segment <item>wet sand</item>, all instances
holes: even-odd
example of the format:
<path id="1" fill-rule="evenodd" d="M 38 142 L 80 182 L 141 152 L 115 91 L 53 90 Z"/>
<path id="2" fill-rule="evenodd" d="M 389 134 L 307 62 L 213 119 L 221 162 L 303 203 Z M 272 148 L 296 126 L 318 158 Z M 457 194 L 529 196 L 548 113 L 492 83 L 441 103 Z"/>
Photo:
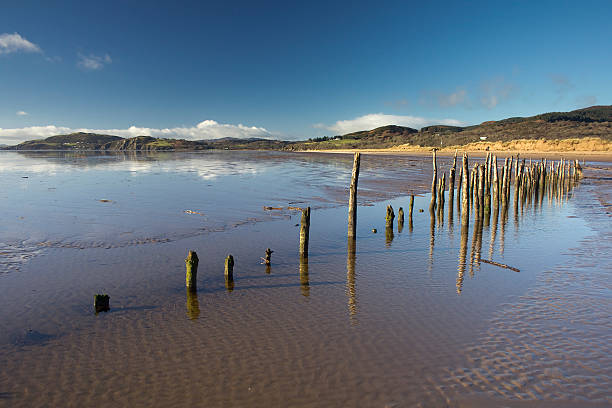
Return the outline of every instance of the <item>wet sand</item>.
<path id="1" fill-rule="evenodd" d="M 588 164 L 582 184 L 566 198 L 510 209 L 507 220 L 495 218 L 478 234 L 471 224 L 467 242 L 463 242 L 456 211 L 450 218 L 448 200 L 444 217 L 429 218 L 427 195 L 416 196 L 414 225 L 384 233 L 385 205 L 408 208 L 408 193 L 425 191 L 431 172 L 430 158 L 362 158 L 356 256 L 347 251 L 345 189 L 350 177 L 351 156 L 312 155 L 255 158 L 271 169 L 271 177 L 281 170 L 294 175 L 290 182 L 260 195 L 258 188 L 269 179 L 264 168 L 242 185 L 243 170 L 216 178 L 184 178 L 217 156 L 184 157 L 168 169 L 168 157 L 147 171 L 140 167 L 141 177 L 107 190 L 118 204 L 90 202 L 83 212 L 75 208 L 76 223 L 64 229 L 11 219 L 0 240 L 23 233 L 42 238 L 28 243 L 40 252 L 0 268 L 0 406 L 245 406 L 425 406 L 429 407 L 542 406 L 590 407 L 611 405 L 611 351 L 611 228 L 601 192 L 611 191 L 609 166 Z M 191 205 L 136 202 L 126 205 L 119 192 L 141 196 L 157 185 L 166 168 L 180 187 L 200 186 L 203 192 Z M 288 211 L 274 217 L 263 210 L 263 205 L 287 205 L 298 201 L 312 204 L 310 254 L 307 268 L 297 258 L 298 214 Z M 131 244 L 109 223 L 106 229 L 75 228 L 83 220 L 101 217 L 90 209 L 99 208 L 111 221 L 120 215 L 127 229 L 168 239 Z M 184 289 L 184 259 L 188 249 L 197 249 L 200 260 L 197 296 Z M 226 196 L 212 197 L 207 184 L 240 192 L 241 202 L 230 215 L 207 203 L 224 202 Z M 53 194 L 40 179 L 14 180 L 44 204 Z M 57 188 L 73 184 L 78 198 L 85 175 L 73 169 L 55 178 Z M 111 312 L 93 316 L 91 297 L 98 291 L 111 295 Z M 235 286 L 228 292 L 223 277 L 223 260 L 229 252 L 236 258 Z M 176 224 L 184 233 L 174 234 L 175 212 L 184 207 L 200 209 L 212 219 L 182 213 L 187 222 Z M 520 274 L 473 261 L 475 253 L 521 268 Z M 224 156 L 217 168 L 244 168 L 249 156 Z M 148 216 L 156 228 L 128 220 L 137 210 L 151 212 Z M 259 263 L 266 246 L 275 250 L 270 270 Z M 126 173 L 138 163 L 129 162 L 110 178 Z M 200 232 L 210 222 L 227 228 Z M 41 245 L 50 235 L 58 245 Z M 445 170 L 451 162 L 442 158 L 438 164 Z M 105 164 L 95 178 L 110 170 Z M 257 221 L 240 223 L 252 215 Z"/>

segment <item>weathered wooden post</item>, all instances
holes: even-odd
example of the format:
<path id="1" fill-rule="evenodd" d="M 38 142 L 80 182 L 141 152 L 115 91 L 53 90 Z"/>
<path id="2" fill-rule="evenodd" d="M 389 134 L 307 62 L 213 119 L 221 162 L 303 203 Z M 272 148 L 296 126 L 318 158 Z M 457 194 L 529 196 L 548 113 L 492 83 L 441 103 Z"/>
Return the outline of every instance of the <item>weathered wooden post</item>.
<path id="1" fill-rule="evenodd" d="M 403 229 L 404 225 L 404 211 L 402 207 L 400 207 L 398 211 L 398 233 L 401 233 Z"/>
<path id="2" fill-rule="evenodd" d="M 468 186 L 469 182 L 468 157 L 466 153 L 464 153 L 462 163 L 462 176 L 461 185 L 462 183 L 461 192 L 461 221 L 462 227 L 469 225 L 469 190 Z"/>
<path id="3" fill-rule="evenodd" d="M 269 248 L 267 248 L 265 252 L 265 258 L 262 258 L 264 262 L 263 263 L 267 266 L 271 265 L 271 255 L 274 251 Z"/>
<path id="4" fill-rule="evenodd" d="M 233 273 L 234 263 L 234 259 L 233 257 L 230 253 L 225 259 L 225 280 L 226 288 L 230 291 L 232 291 L 234 287 Z"/>
<path id="5" fill-rule="evenodd" d="M 414 195 L 411 195 L 409 205 L 408 221 L 409 231 L 411 234 L 413 231 L 413 217 L 414 199 Z"/>
<path id="6" fill-rule="evenodd" d="M 446 187 L 446 174 L 444 173 L 443 172 L 440 184 L 440 206 L 443 211 L 444 208 L 445 199 L 444 195 Z"/>
<path id="7" fill-rule="evenodd" d="M 475 213 L 477 220 L 480 216 L 480 205 L 481 207 L 480 195 L 478 186 L 480 177 L 479 173 L 480 167 L 477 163 L 475 163 L 472 170 L 473 178 L 473 186 L 472 188 L 473 192 L 472 197 L 474 205 L 473 205 Z"/>
<path id="8" fill-rule="evenodd" d="M 360 163 L 360 153 L 355 153 L 354 158 L 351 182 L 349 190 L 349 204 L 348 227 L 348 237 L 356 237 L 357 199 L 357 190 L 359 173 Z"/>
<path id="9" fill-rule="evenodd" d="M 436 148 L 434 148 L 433 151 L 433 175 L 432 180 L 431 193 L 430 212 L 434 212 L 433 211 L 436 207 L 437 182 L 437 171 Z"/>
<path id="10" fill-rule="evenodd" d="M 497 210 L 499 203 L 499 185 L 498 174 L 497 159 L 496 155 L 493 155 L 492 158 L 492 174 L 493 204 L 493 208 Z"/>
<path id="11" fill-rule="evenodd" d="M 299 248 L 300 258 L 308 258 L 309 237 L 310 217 L 310 207 L 306 207 L 308 208 L 302 210 L 301 222 L 300 235 L 300 244 Z"/>
<path id="12" fill-rule="evenodd" d="M 391 205 L 388 205 L 386 210 L 385 227 L 386 243 L 388 247 L 391 243 L 394 237 L 393 230 L 393 223 L 395 216 L 393 209 Z"/>
<path id="13" fill-rule="evenodd" d="M 580 161 L 576 160 L 576 165 L 575 163 L 576 168 L 577 178 L 578 180 L 582 178 L 583 176 L 583 172 L 582 167 L 579 162 Z M 584 165 L 584 160 L 583 163 Z"/>
<path id="14" fill-rule="evenodd" d="M 478 211 L 479 209 L 478 217 L 483 219 L 484 211 L 484 194 L 485 186 L 484 188 L 485 180 L 485 166 L 482 164 L 478 166 L 477 175 L 478 173 Z"/>
<path id="15" fill-rule="evenodd" d="M 186 270 L 186 286 L 188 289 L 195 290 L 197 289 L 197 274 L 198 264 L 199 260 L 196 251 L 189 251 L 186 260 L 185 258 Z"/>
<path id="16" fill-rule="evenodd" d="M 411 195 L 409 203 L 409 218 L 412 218 L 413 211 L 414 205 L 414 195 Z"/>
<path id="17" fill-rule="evenodd" d="M 226 279 L 233 280 L 233 276 L 234 260 L 233 256 L 230 253 L 225 259 L 225 275 Z"/>
<path id="18" fill-rule="evenodd" d="M 106 312 L 110 310 L 109 301 L 110 297 L 106 294 L 95 294 L 94 297 L 94 309 L 96 314 L 97 314 L 101 312 Z"/>
<path id="19" fill-rule="evenodd" d="M 391 205 L 388 205 L 386 209 L 386 219 L 385 217 L 386 224 L 385 224 L 387 228 L 393 228 L 393 223 L 395 216 L 394 211 Z"/>
<path id="20" fill-rule="evenodd" d="M 488 219 L 490 215 L 491 205 L 491 194 L 490 189 L 491 185 L 490 178 L 491 171 L 490 170 L 490 162 L 485 169 L 486 174 L 485 178 L 484 189 L 484 208 L 485 226 L 489 225 L 488 224 Z"/>

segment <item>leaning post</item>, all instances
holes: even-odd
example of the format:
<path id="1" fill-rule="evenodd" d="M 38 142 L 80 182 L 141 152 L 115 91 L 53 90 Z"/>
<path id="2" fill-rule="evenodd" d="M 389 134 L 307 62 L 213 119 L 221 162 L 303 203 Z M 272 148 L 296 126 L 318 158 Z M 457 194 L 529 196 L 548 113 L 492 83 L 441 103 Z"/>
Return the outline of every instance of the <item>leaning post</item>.
<path id="1" fill-rule="evenodd" d="M 348 237 L 353 239 L 356 235 L 356 228 L 357 206 L 357 189 L 359 173 L 360 163 L 360 153 L 355 153 L 354 158 L 351 182 L 349 190 L 349 204 L 348 227 Z"/>

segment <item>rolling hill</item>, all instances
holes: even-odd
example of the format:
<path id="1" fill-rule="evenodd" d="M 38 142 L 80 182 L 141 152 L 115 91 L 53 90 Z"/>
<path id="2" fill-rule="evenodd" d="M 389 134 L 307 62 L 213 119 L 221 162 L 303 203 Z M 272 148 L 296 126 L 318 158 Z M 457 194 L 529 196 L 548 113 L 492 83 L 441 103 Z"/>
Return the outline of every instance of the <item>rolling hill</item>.
<path id="1" fill-rule="evenodd" d="M 595 106 L 568 112 L 552 112 L 529 117 L 517 117 L 494 121 L 488 121 L 478 125 L 462 127 L 439 125 L 424 127 L 419 131 L 411 128 L 398 126 L 384 126 L 369 131 L 352 133 L 346 135 L 314 139 L 290 144 L 286 148 L 292 150 L 313 150 L 363 148 L 385 148 L 402 145 L 429 147 L 442 147 L 464 145 L 485 139 L 488 142 L 504 142 L 521 139 L 561 139 L 595 137 L 612 143 L 612 106 Z"/>
<path id="2" fill-rule="evenodd" d="M 495 121 L 489 121 L 476 125 L 466 127 L 438 125 L 424 127 L 420 130 L 394 125 L 385 126 L 370 130 L 355 132 L 343 135 L 322 137 L 296 142 L 253 138 L 247 139 L 229 138 L 193 141 L 178 139 L 161 139 L 148 136 L 139 136 L 125 139 L 118 136 L 87 133 L 74 133 L 66 135 L 57 135 L 43 139 L 24 142 L 15 146 L 1 148 L 7 150 L 93 150 L 116 151 L 188 151 L 214 149 L 237 150 L 289 150 L 293 151 L 362 148 L 367 149 L 386 148 L 402 145 L 428 147 L 442 147 L 464 145 L 484 140 L 488 142 L 505 142 L 522 139 L 533 140 L 563 139 L 593 137 L 612 143 L 612 106 L 594 106 L 569 112 L 551 112 L 529 117 L 516 117 Z"/>

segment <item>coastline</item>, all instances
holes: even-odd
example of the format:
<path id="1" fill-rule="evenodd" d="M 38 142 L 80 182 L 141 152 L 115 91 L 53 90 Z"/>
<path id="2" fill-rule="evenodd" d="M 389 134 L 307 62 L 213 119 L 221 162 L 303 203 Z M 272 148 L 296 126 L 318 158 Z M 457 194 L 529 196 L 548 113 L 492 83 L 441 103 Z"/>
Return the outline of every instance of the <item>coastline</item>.
<path id="1" fill-rule="evenodd" d="M 581 161 L 612 162 L 612 152 L 597 152 L 587 151 L 583 152 L 579 151 L 573 152 L 547 151 L 499 150 L 492 150 L 488 151 L 478 150 L 469 150 L 457 148 L 458 155 L 466 151 L 470 157 L 486 157 L 487 153 L 493 153 L 500 159 L 520 154 L 521 157 L 529 159 L 539 159 L 543 158 L 552 159 L 568 159 L 572 160 L 577 159 Z M 430 156 L 432 151 L 430 148 L 424 149 L 405 149 L 390 148 L 386 149 L 353 149 L 331 150 L 315 150 L 295 151 L 302 153 L 315 153 L 348 154 L 359 152 L 364 154 L 395 155 Z M 438 157 L 453 157 L 455 150 L 446 149 L 437 150 Z"/>

